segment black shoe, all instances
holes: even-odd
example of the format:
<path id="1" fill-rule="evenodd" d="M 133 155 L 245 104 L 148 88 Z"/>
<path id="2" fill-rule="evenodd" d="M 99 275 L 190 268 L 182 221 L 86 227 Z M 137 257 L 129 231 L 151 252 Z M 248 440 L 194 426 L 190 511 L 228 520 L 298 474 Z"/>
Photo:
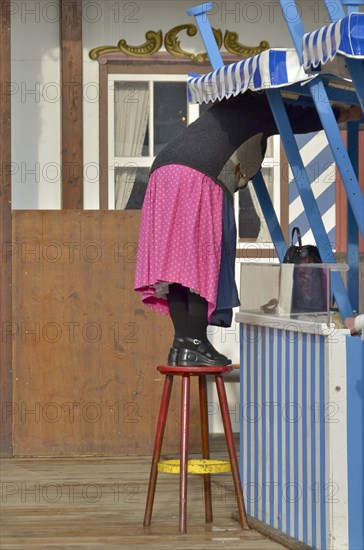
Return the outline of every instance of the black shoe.
<path id="1" fill-rule="evenodd" d="M 180 349 L 173 347 L 171 347 L 169 353 L 167 361 L 168 366 L 176 366 L 180 363 L 178 363 L 179 359 L 179 355 Z"/>
<path id="2" fill-rule="evenodd" d="M 226 366 L 231 364 L 231 360 L 225 356 L 216 351 L 210 342 L 203 342 L 200 340 L 185 338 L 185 343 L 191 342 L 191 347 L 195 349 L 184 348 L 186 347 L 180 349 L 178 360 L 180 366 Z"/>

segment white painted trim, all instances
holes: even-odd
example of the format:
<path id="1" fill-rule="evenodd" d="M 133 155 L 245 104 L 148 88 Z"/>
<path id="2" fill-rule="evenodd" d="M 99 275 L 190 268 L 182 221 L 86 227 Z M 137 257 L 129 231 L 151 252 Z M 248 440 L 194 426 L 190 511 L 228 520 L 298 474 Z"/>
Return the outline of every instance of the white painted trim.
<path id="1" fill-rule="evenodd" d="M 149 143 L 149 156 L 154 158 L 154 118 L 153 114 L 154 98 L 154 88 L 153 84 L 155 80 L 150 79 L 148 84 L 149 94 L 149 116 L 148 125 L 149 129 L 148 131 L 149 137 L 148 135 Z"/>
<path id="2" fill-rule="evenodd" d="M 114 168 L 115 164 L 114 151 L 115 139 L 114 116 L 114 97 L 115 79 L 109 77 L 108 84 L 108 152 L 108 210 L 115 210 L 115 183 Z"/>
<path id="3" fill-rule="evenodd" d="M 174 74 L 166 74 L 144 73 L 137 74 L 129 73 L 114 73 L 108 75 L 109 82 L 114 81 L 144 81 L 169 82 L 183 82 L 187 83 L 187 79 L 186 75 Z"/>
<path id="4" fill-rule="evenodd" d="M 235 318 L 236 322 L 241 323 L 274 328 L 279 329 L 302 333 L 321 335 L 330 337 L 329 340 L 350 334 L 350 330 L 336 328 L 334 324 L 318 323 L 311 321 L 294 319 L 289 317 L 270 316 L 265 314 L 258 314 L 240 311 L 236 313 Z"/>
<path id="5" fill-rule="evenodd" d="M 138 166 L 143 167 L 149 167 L 151 162 L 154 160 L 154 157 L 148 156 L 143 156 L 141 157 L 113 157 L 115 164 L 120 163 L 121 166 L 127 162 L 130 163 L 138 163 Z"/>
<path id="6" fill-rule="evenodd" d="M 332 498 L 338 502 L 328 502 L 327 505 L 329 509 L 327 531 L 329 539 L 328 544 L 329 550 L 347 550 L 349 546 L 348 511 L 347 440 L 347 404 L 346 367 L 346 337 L 343 330 L 333 337 L 326 340 L 327 352 L 327 363 L 331 367 L 326 369 L 326 375 L 325 386 L 326 392 L 325 396 L 327 409 L 324 414 L 327 421 L 327 431 L 326 458 L 328 482 L 334 484 L 325 491 L 325 497 L 329 498 L 332 493 Z"/>
<path id="7" fill-rule="evenodd" d="M 281 207 L 281 195 L 280 191 L 281 175 L 281 170 L 280 147 L 280 135 L 273 135 L 273 152 L 272 167 L 274 176 L 273 205 L 279 221 L 280 221 Z"/>
<path id="8" fill-rule="evenodd" d="M 200 106 L 197 104 L 188 104 L 189 106 L 187 113 L 187 123 L 189 124 L 195 121 L 199 116 L 199 112 Z"/>

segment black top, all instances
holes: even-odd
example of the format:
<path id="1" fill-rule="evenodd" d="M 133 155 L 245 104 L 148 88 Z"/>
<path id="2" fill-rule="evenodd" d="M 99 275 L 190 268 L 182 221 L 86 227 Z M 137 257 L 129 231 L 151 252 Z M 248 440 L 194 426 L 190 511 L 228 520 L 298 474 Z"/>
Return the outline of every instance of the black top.
<path id="1" fill-rule="evenodd" d="M 181 133 L 168 143 L 156 157 L 151 168 L 151 172 L 164 165 L 171 164 L 181 164 L 195 169 L 208 176 L 230 194 L 245 186 L 249 180 L 253 178 L 260 168 L 265 154 L 268 137 L 278 133 L 266 94 L 248 92 L 215 103 L 195 121 L 183 129 Z M 322 126 L 315 108 L 290 104 L 285 106 L 294 134 L 321 130 Z"/>

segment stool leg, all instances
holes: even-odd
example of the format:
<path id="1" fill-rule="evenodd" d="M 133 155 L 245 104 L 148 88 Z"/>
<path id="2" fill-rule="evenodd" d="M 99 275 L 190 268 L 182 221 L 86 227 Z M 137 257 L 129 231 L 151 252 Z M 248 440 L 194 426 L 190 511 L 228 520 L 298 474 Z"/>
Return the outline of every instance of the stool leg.
<path id="1" fill-rule="evenodd" d="M 170 399 L 173 382 L 173 375 L 166 375 L 163 390 L 156 431 L 150 476 L 148 489 L 146 506 L 144 520 L 144 526 L 146 527 L 150 525 L 154 500 L 158 471 L 158 463 L 160 458 L 164 434 L 166 422 Z"/>
<path id="2" fill-rule="evenodd" d="M 230 460 L 238 507 L 240 521 L 242 528 L 247 529 L 249 528 L 246 512 L 239 471 L 231 423 L 228 407 L 224 382 L 223 377 L 220 375 L 215 376 L 217 388 L 225 434 Z"/>
<path id="3" fill-rule="evenodd" d="M 210 459 L 209 440 L 208 411 L 207 404 L 207 384 L 205 375 L 199 375 L 199 386 L 200 408 L 201 427 L 202 449 L 202 455 L 204 459 Z M 211 478 L 210 474 L 203 474 L 204 482 L 205 515 L 205 521 L 210 524 L 213 520 L 212 509 L 211 484 Z"/>
<path id="4" fill-rule="evenodd" d="M 179 520 L 179 530 L 182 534 L 187 532 L 186 526 L 187 512 L 187 479 L 188 457 L 189 431 L 189 418 L 190 396 L 190 379 L 189 375 L 184 375 L 182 378 L 181 405 L 180 451 L 180 497 Z"/>

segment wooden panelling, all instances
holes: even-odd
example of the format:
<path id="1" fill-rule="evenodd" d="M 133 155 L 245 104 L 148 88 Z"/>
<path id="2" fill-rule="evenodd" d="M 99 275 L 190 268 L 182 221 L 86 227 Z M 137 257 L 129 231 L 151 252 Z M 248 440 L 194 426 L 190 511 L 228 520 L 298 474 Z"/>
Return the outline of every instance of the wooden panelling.
<path id="1" fill-rule="evenodd" d="M 136 251 L 141 211 L 65 211 L 15 211 L 13 222 L 13 282 L 15 291 L 13 302 L 14 325 L 9 330 L 14 345 L 13 374 L 13 431 L 14 455 L 134 455 L 151 453 L 164 377 L 154 370 L 156 365 L 165 363 L 173 335 L 171 319 L 144 307 L 141 296 L 133 290 Z M 178 449 L 179 402 L 179 380 L 175 381 L 164 447 L 172 452 Z M 198 411 L 197 393 L 194 387 L 191 412 L 193 423 Z M 191 430 L 192 444 L 199 441 L 199 429 Z"/>
<path id="2" fill-rule="evenodd" d="M 62 57 L 61 61 L 62 91 L 62 176 L 62 208 L 69 209 L 83 209 L 83 113 L 82 46 L 82 0 L 61 0 L 61 45 Z"/>
<path id="3" fill-rule="evenodd" d="M 2 411 L 11 404 L 12 396 L 12 380 L 11 376 L 12 354 L 12 344 L 11 339 L 6 339 L 4 335 L 5 328 L 12 323 L 12 291 L 11 287 L 12 275 L 12 266 L 11 259 L 7 256 L 7 252 L 11 247 L 11 127 L 11 94 L 10 90 L 11 74 L 10 39 L 11 34 L 10 23 L 10 2 L 7 6 L 4 2 L 1 7 L 0 14 L 0 74 L 1 90 L 0 113 L 0 169 L 1 173 L 0 194 L 0 216 L 1 248 L 2 252 L 1 259 L 0 314 L 1 339 L 0 352 L 0 399 Z M 0 421 L 0 456 L 11 456 L 12 450 L 11 417 L 4 415 Z"/>

